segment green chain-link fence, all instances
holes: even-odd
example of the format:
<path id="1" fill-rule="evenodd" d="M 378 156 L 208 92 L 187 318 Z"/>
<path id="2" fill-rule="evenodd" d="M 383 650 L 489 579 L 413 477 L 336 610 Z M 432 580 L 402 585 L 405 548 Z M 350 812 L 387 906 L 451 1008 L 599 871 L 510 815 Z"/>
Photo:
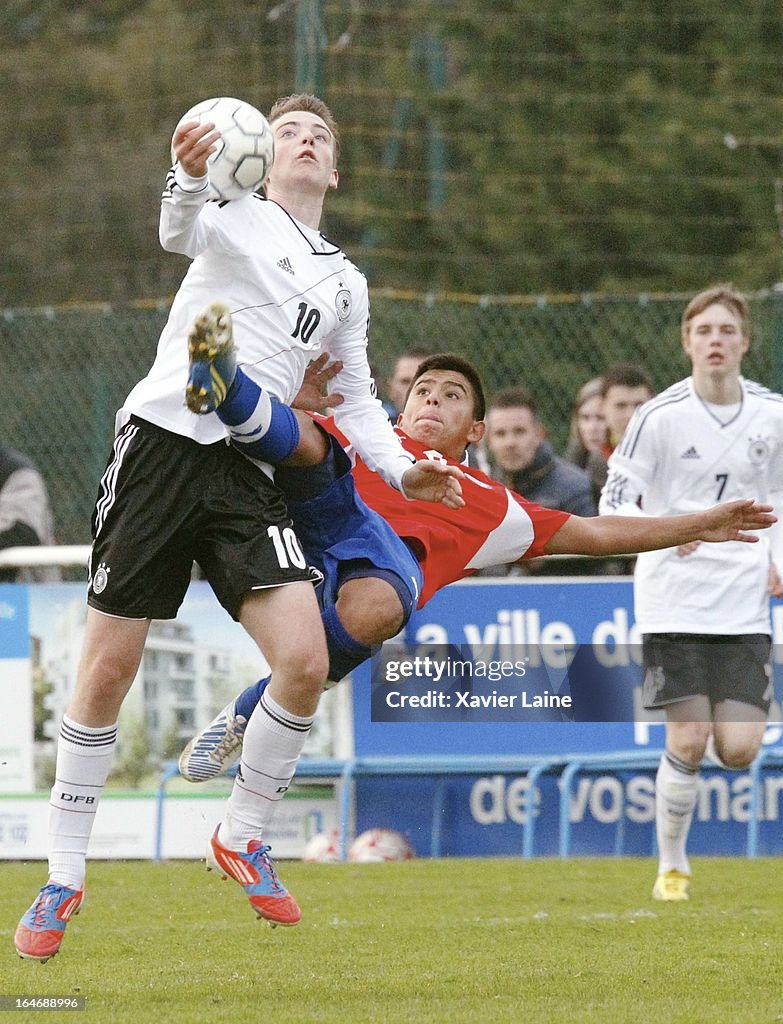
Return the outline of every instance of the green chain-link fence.
<path id="1" fill-rule="evenodd" d="M 630 360 L 645 368 L 659 390 L 687 373 L 679 339 L 679 318 L 688 296 L 619 298 L 591 297 L 554 299 L 409 294 L 381 291 L 372 294 L 371 360 L 379 381 L 388 374 L 397 355 L 410 345 L 457 351 L 471 358 L 481 371 L 489 393 L 505 385 L 525 383 L 537 397 L 543 419 L 557 448 L 562 448 L 566 438 L 572 398 L 579 386 L 613 362 Z M 5 312 L 0 320 L 5 398 L 0 407 L 0 440 L 27 453 L 38 464 L 50 488 L 59 542 L 73 544 L 89 542 L 89 518 L 112 437 L 114 413 L 129 390 L 150 366 L 167 312 L 166 302 L 119 307 L 64 308 Z M 754 342 L 744 367 L 746 375 L 778 390 L 783 386 L 783 295 L 767 293 L 751 297 Z"/>

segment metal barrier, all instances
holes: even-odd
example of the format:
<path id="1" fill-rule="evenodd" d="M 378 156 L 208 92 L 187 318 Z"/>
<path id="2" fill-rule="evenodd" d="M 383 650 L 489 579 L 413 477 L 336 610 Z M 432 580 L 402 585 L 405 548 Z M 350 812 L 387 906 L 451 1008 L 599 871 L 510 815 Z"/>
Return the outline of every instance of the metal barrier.
<path id="1" fill-rule="evenodd" d="M 69 545 L 39 546 L 21 546 L 11 547 L 0 550 L 0 568 L 31 568 L 57 566 L 62 568 L 81 567 L 86 568 L 90 557 L 91 545 Z M 618 555 L 603 555 L 553 554 L 545 556 L 548 562 L 584 560 L 597 561 L 617 561 Z M 618 578 L 613 574 L 612 579 Z M 621 556 L 625 558 L 634 556 Z"/>
<path id="2" fill-rule="evenodd" d="M 621 770 L 644 769 L 657 771 L 662 751 L 627 751 L 602 754 L 577 754 L 564 756 L 566 763 L 561 777 L 559 797 L 559 856 L 564 859 L 570 855 L 571 832 L 570 809 L 573 781 L 581 770 Z M 615 855 L 622 855 L 624 836 L 621 817 L 616 838 Z"/>
<path id="3" fill-rule="evenodd" d="M 372 757 L 345 759 L 303 759 L 299 761 L 295 778 L 330 778 L 338 781 L 339 833 L 340 860 L 347 860 L 351 832 L 353 784 L 359 778 L 400 776 L 436 776 L 438 780 L 434 796 L 430 850 L 430 857 L 441 857 L 441 828 L 445 780 L 456 775 L 477 775 L 489 772 L 502 775 L 526 774 L 530 783 L 525 798 L 525 820 L 521 827 L 522 835 L 521 854 L 526 860 L 535 856 L 535 831 L 536 821 L 534 799 L 536 783 L 546 773 L 561 774 L 576 756 L 558 754 L 546 756 L 511 756 L 485 755 L 453 757 Z M 162 859 L 164 812 L 167 782 L 180 773 L 175 761 L 165 764 L 157 796 L 155 860 Z M 628 752 L 627 763 L 631 763 L 636 752 Z M 236 774 L 235 766 L 226 773 L 230 777 Z M 561 795 L 561 808 L 568 805 Z"/>
<path id="4" fill-rule="evenodd" d="M 562 766 L 562 756 L 488 756 L 434 757 L 391 757 L 361 758 L 347 761 L 341 777 L 340 808 L 340 855 L 343 860 L 347 858 L 351 804 L 351 782 L 360 777 L 407 775 L 437 776 L 439 780 L 434 799 L 430 856 L 441 856 L 441 829 L 444 783 L 448 776 L 482 774 L 488 772 L 499 774 L 527 774 L 530 784 L 525 797 L 525 820 L 522 826 L 522 856 L 527 859 L 534 857 L 535 809 L 532 801 L 536 782 L 544 772 L 559 771 Z"/>
<path id="5" fill-rule="evenodd" d="M 763 747 L 750 767 L 751 786 L 749 812 L 746 854 L 750 859 L 758 856 L 759 823 L 759 804 L 762 779 L 762 773 L 765 768 L 783 769 L 783 747 L 773 747 L 765 749 Z"/>
<path id="6" fill-rule="evenodd" d="M 11 547 L 0 550 L 0 568 L 32 568 L 48 566 L 69 567 L 86 567 L 89 559 L 91 549 L 89 545 L 58 545 L 54 546 L 23 546 Z"/>
<path id="7" fill-rule="evenodd" d="M 157 861 L 162 860 L 164 816 L 165 801 L 168 781 L 180 774 L 176 760 L 164 763 L 161 778 L 156 796 L 156 814 L 154 858 Z M 297 767 L 296 778 L 341 778 L 350 762 L 336 759 L 318 759 L 302 758 Z M 233 777 L 236 773 L 236 765 L 225 774 L 229 777 Z"/>
<path id="8" fill-rule="evenodd" d="M 559 856 L 564 859 L 570 857 L 572 828 L 569 814 L 575 779 L 581 771 L 656 771 L 662 750 L 638 751 L 630 750 L 601 754 L 580 753 L 545 756 L 497 756 L 489 755 L 446 757 L 372 757 L 345 759 L 302 759 L 297 768 L 295 779 L 315 778 L 336 779 L 338 784 L 339 830 L 339 851 L 341 860 L 347 859 L 351 831 L 353 784 L 358 778 L 404 776 L 435 776 L 438 780 L 433 800 L 430 857 L 442 856 L 441 832 L 446 778 L 460 775 L 501 774 L 526 774 L 530 783 L 525 798 L 525 820 L 522 826 L 522 857 L 527 860 L 535 856 L 535 831 L 536 821 L 534 799 L 536 783 L 545 774 L 559 775 Z M 783 770 L 783 746 L 762 750 L 749 769 L 752 782 L 745 856 L 752 858 L 758 857 L 760 792 L 764 769 Z M 164 812 L 167 782 L 179 774 L 176 762 L 165 764 L 157 796 L 155 860 L 162 859 Z M 620 819 L 614 855 L 621 856 L 624 851 L 624 834 Z M 233 768 L 227 774 L 232 777 L 237 771 Z"/>
<path id="9" fill-rule="evenodd" d="M 341 860 L 347 859 L 351 828 L 353 784 L 357 778 L 404 775 L 439 776 L 439 781 L 433 801 L 432 835 L 430 857 L 441 856 L 441 826 L 445 778 L 450 776 L 481 774 L 489 771 L 498 774 L 526 773 L 530 781 L 530 787 L 526 796 L 526 820 L 522 827 L 522 856 L 528 860 L 534 856 L 535 819 L 533 802 L 536 781 L 546 771 L 559 771 L 562 767 L 562 757 L 520 756 L 466 756 L 437 758 L 421 757 L 401 758 L 397 757 L 346 759 L 301 759 L 297 767 L 295 779 L 314 778 L 337 779 L 339 788 L 339 851 Z M 162 859 L 164 813 L 167 782 L 179 774 L 176 761 L 165 764 L 157 794 L 155 860 Z M 226 774 L 231 778 L 237 773 L 234 766 Z"/>

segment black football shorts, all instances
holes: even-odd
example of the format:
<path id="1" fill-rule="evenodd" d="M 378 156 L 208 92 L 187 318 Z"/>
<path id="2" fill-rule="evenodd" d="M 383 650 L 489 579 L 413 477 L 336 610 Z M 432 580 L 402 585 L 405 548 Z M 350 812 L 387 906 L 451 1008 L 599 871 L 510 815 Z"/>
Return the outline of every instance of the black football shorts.
<path id="1" fill-rule="evenodd" d="M 92 522 L 93 539 L 87 604 L 100 611 L 126 618 L 174 618 L 187 590 L 194 561 L 199 564 L 222 606 L 237 620 L 243 599 L 250 591 L 303 581 L 314 581 L 317 576 L 308 567 L 292 525 L 282 493 L 260 469 L 223 441 L 205 446 L 133 416 L 117 435 L 100 487 Z"/>
<path id="2" fill-rule="evenodd" d="M 767 634 L 725 635 L 663 633 L 659 634 L 644 634 L 642 639 L 644 680 L 643 701 L 646 709 L 651 710 L 701 695 L 708 697 L 712 707 L 725 700 L 739 701 L 768 712 L 772 694 L 770 657 L 772 640 Z"/>

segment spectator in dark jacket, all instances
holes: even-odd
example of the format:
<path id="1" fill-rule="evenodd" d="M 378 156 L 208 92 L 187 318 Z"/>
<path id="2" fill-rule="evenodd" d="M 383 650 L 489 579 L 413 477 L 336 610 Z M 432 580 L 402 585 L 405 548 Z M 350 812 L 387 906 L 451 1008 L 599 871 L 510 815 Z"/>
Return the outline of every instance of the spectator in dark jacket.
<path id="1" fill-rule="evenodd" d="M 529 500 L 553 508 L 581 516 L 593 516 L 597 514 L 590 476 L 585 471 L 556 455 L 538 416 L 535 401 L 526 388 L 514 387 L 499 392 L 489 404 L 486 420 L 487 424 L 486 445 L 489 456 L 489 471 L 492 476 Z M 597 571 L 596 564 L 586 560 L 563 561 L 550 559 L 531 561 L 529 571 L 534 574 L 591 573 Z M 497 574 L 508 575 L 508 567 L 499 567 Z"/>
<path id="2" fill-rule="evenodd" d="M 607 428 L 607 438 L 603 453 L 607 459 L 622 440 L 629 422 L 636 409 L 654 396 L 655 393 L 650 376 L 635 363 L 616 363 L 608 367 L 602 375 L 603 413 Z"/>

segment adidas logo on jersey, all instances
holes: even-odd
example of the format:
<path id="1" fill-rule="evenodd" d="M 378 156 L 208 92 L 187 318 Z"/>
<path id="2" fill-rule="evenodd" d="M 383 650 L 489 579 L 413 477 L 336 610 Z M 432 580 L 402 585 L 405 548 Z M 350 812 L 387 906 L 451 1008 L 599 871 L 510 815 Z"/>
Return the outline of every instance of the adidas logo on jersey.
<path id="1" fill-rule="evenodd" d="M 288 257 L 285 257 L 277 261 L 277 266 L 284 270 L 293 276 L 294 272 L 290 261 Z"/>
<path id="2" fill-rule="evenodd" d="M 681 458 L 684 459 L 700 459 L 701 457 L 695 447 L 696 446 L 691 445 L 682 453 Z"/>

